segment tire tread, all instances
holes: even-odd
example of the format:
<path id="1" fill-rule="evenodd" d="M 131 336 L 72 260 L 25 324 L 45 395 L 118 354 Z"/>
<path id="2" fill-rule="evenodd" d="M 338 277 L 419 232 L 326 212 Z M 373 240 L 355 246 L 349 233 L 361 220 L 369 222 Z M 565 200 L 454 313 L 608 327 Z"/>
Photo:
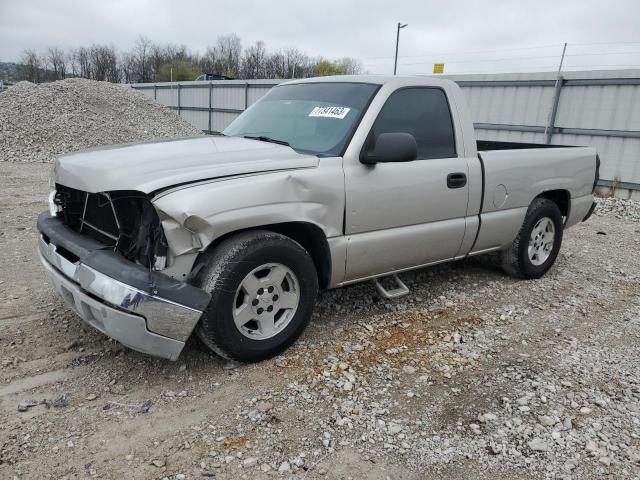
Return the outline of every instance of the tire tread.
<path id="1" fill-rule="evenodd" d="M 263 230 L 254 230 L 237 234 L 225 240 L 202 259 L 200 268 L 193 269 L 196 272 L 191 282 L 211 292 L 221 291 L 233 280 L 228 276 L 233 274 L 228 267 L 235 263 L 269 245 L 285 245 L 308 258 L 310 271 L 309 276 L 312 282 L 312 290 L 317 291 L 317 275 L 313 263 L 309 254 L 301 245 L 290 238 L 274 232 Z M 243 361 L 251 361 L 243 357 L 234 346 L 233 334 L 229 330 L 221 329 L 214 330 L 212 322 L 206 321 L 207 318 L 215 318 L 217 306 L 213 299 L 203 313 L 202 319 L 196 328 L 196 334 L 203 344 L 218 355 L 228 360 Z M 284 342 L 282 349 L 287 347 L 296 340 L 310 319 L 310 313 L 293 337 Z"/>
<path id="2" fill-rule="evenodd" d="M 537 278 L 542 275 L 532 275 L 523 264 L 522 259 L 523 254 L 522 249 L 527 247 L 528 228 L 531 221 L 537 219 L 540 215 L 540 211 L 544 209 L 552 209 L 554 214 L 561 218 L 561 214 L 559 209 L 555 202 L 545 198 L 535 198 L 529 207 L 522 225 L 516 237 L 508 249 L 501 251 L 501 265 L 504 272 L 513 277 L 524 279 Z M 561 225 L 558 245 L 553 247 L 559 250 L 562 238 L 562 227 Z M 555 255 L 553 259 L 548 268 L 552 266 L 555 261 Z M 546 273 L 546 269 L 542 274 Z"/>

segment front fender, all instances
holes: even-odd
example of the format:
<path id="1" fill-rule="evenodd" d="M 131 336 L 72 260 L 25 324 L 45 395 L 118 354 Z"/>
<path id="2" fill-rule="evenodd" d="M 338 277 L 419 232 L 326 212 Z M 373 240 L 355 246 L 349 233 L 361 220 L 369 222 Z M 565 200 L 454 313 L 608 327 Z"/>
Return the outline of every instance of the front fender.
<path id="1" fill-rule="evenodd" d="M 329 238 L 342 235 L 342 223 L 345 204 L 342 158 L 323 158 L 319 167 L 238 177 L 211 181 L 175 189 L 152 200 L 161 220 L 171 253 L 176 256 L 203 251 L 218 238 L 235 231 L 288 222 L 303 222 L 315 225 Z"/>

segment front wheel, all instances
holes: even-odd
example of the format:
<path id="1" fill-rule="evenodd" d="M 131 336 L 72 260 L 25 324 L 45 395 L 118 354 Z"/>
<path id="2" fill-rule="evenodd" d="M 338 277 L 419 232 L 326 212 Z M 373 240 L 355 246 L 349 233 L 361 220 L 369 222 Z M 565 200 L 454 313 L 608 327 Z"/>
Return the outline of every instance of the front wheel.
<path id="1" fill-rule="evenodd" d="M 516 238 L 510 248 L 501 252 L 502 266 L 506 273 L 520 278 L 531 279 L 540 278 L 552 267 L 558 255 L 562 241 L 563 233 L 563 222 L 561 213 L 557 205 L 553 201 L 543 198 L 536 198 L 529 207 L 522 226 Z"/>
<path id="2" fill-rule="evenodd" d="M 194 283 L 211 293 L 212 297 L 196 330 L 198 336 L 206 346 L 223 357 L 244 362 L 256 362 L 276 355 L 292 344 L 303 331 L 309 322 L 318 289 L 317 273 L 312 259 L 303 247 L 288 237 L 268 231 L 249 231 L 229 238 L 216 248 L 209 257 L 204 259 L 204 266 L 194 279 Z"/>

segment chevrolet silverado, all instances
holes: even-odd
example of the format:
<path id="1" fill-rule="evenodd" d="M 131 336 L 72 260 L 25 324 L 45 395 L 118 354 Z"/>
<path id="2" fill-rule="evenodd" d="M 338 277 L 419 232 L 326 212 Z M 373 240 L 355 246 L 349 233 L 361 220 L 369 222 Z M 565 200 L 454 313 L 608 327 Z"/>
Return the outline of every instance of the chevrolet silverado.
<path id="1" fill-rule="evenodd" d="M 291 81 L 279 85 L 239 116 L 219 135 L 111 147 L 61 156 L 55 163 L 48 211 L 38 217 L 40 258 L 59 295 L 89 324 L 134 350 L 175 360 L 194 331 L 207 347 L 226 358 L 247 362 L 259 361 L 281 352 L 299 336 L 309 322 L 318 291 L 372 279 L 383 296 L 396 297 L 408 292 L 396 273 L 489 252 L 498 252 L 506 272 L 524 279 L 539 278 L 551 268 L 561 246 L 563 230 L 589 218 L 595 206 L 593 195 L 600 163 L 594 148 L 478 141 L 460 88 L 452 81 L 426 77 L 340 76 Z"/>

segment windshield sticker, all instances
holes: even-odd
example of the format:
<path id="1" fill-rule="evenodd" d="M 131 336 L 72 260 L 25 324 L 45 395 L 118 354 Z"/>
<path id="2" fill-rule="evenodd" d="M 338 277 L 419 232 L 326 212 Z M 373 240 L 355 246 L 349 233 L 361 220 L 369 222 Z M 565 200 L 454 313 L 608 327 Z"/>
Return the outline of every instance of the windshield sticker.
<path id="1" fill-rule="evenodd" d="M 344 119 L 351 109 L 347 107 L 328 106 L 324 107 L 318 107 L 320 106 L 312 108 L 314 109 L 309 113 L 308 117 L 322 117 L 329 118 Z"/>

